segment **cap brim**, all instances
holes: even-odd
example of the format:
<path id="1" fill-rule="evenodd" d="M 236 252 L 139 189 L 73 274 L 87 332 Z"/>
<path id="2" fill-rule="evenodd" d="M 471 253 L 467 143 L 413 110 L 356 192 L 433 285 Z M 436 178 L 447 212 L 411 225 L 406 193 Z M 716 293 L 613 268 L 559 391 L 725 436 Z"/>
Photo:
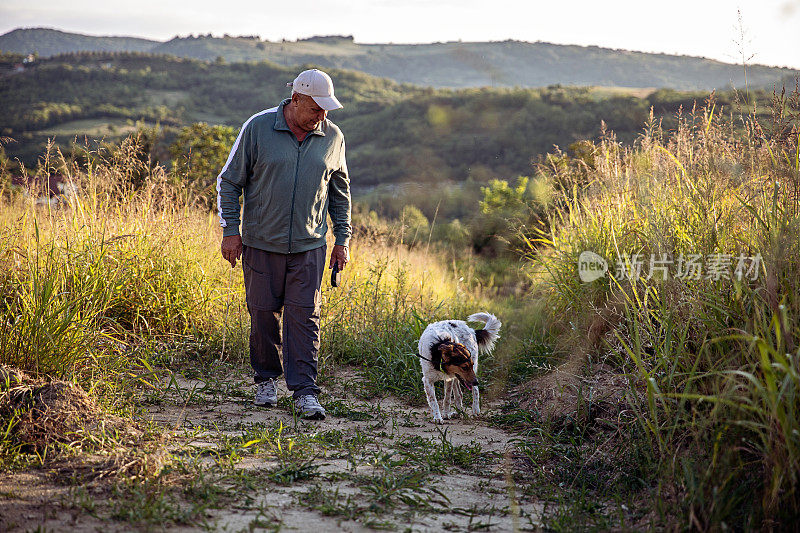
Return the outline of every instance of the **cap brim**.
<path id="1" fill-rule="evenodd" d="M 338 100 L 335 96 L 325 97 L 316 96 L 312 96 L 312 99 L 323 109 L 327 111 L 343 108 L 342 104 Z"/>

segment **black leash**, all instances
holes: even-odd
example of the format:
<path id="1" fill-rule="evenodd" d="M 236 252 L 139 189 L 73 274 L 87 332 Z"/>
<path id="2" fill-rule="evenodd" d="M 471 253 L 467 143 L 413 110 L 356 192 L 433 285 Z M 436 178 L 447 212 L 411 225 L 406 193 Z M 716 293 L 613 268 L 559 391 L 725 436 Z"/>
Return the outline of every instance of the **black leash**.
<path id="1" fill-rule="evenodd" d="M 429 362 L 433 365 L 434 369 L 441 372 L 441 362 L 439 361 L 434 361 L 421 355 L 421 354 L 417 353 L 416 356 L 421 359 Z"/>

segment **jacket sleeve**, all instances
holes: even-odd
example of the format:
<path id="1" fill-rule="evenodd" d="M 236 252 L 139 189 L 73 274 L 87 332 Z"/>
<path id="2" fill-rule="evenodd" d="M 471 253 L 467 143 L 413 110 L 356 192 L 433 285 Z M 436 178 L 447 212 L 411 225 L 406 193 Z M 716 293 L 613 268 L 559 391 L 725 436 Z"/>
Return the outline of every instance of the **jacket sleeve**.
<path id="1" fill-rule="evenodd" d="M 253 164 L 252 159 L 251 129 L 249 123 L 245 123 L 239 133 L 226 162 L 217 179 L 217 204 L 220 224 L 223 229 L 223 237 L 239 235 L 240 215 L 240 206 L 239 199 L 245 186 L 251 177 Z"/>
<path id="2" fill-rule="evenodd" d="M 350 182 L 346 163 L 344 138 L 342 140 L 340 152 L 339 167 L 332 174 L 329 184 L 329 211 L 333 227 L 332 229 L 335 241 L 335 245 L 349 246 L 349 242 L 352 234 L 351 217 L 351 205 Z"/>

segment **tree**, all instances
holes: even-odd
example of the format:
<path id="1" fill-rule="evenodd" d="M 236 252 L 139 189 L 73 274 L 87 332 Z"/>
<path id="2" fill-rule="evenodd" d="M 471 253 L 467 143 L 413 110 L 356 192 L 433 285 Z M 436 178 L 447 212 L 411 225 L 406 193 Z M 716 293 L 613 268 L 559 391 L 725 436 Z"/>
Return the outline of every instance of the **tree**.
<path id="1" fill-rule="evenodd" d="M 516 185 L 510 185 L 508 181 L 495 179 L 491 181 L 488 187 L 482 187 L 483 198 L 480 202 L 481 215 L 473 220 L 472 229 L 473 246 L 478 250 L 492 254 L 501 254 L 509 247 L 513 250 L 520 249 L 522 242 L 520 238 L 521 232 L 541 220 L 541 207 L 532 193 L 529 177 L 519 176 Z"/>
<path id="2" fill-rule="evenodd" d="M 203 122 L 183 128 L 169 150 L 173 160 L 173 166 L 172 173 L 175 178 L 186 183 L 191 188 L 205 199 L 209 206 L 213 206 L 215 193 L 216 178 L 226 161 L 237 134 L 236 128 L 220 125 L 211 126 Z"/>

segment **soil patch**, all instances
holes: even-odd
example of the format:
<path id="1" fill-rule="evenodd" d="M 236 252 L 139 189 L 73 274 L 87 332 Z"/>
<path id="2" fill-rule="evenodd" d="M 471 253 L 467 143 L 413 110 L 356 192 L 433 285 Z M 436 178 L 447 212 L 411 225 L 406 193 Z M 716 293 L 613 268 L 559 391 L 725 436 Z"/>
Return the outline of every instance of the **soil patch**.
<path id="1" fill-rule="evenodd" d="M 48 445 L 59 443 L 72 443 L 89 434 L 97 432 L 101 427 L 105 430 L 119 431 L 132 429 L 129 424 L 120 418 L 105 414 L 89 396 L 76 384 L 64 381 L 36 379 L 21 371 L 7 366 L 0 366 L 0 421 L 4 429 L 9 428 L 6 445 L 23 447 L 29 450 L 43 451 Z"/>

